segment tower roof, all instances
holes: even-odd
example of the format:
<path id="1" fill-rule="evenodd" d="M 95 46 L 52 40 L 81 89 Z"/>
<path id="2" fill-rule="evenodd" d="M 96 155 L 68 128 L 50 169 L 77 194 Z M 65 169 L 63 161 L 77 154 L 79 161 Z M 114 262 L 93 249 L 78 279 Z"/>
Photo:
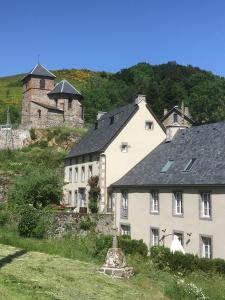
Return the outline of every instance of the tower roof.
<path id="1" fill-rule="evenodd" d="M 66 80 L 64 80 L 60 81 L 58 84 L 57 83 L 55 87 L 48 95 L 60 94 L 64 94 L 79 95 L 81 96 L 81 93 L 73 86 Z"/>
<path id="2" fill-rule="evenodd" d="M 48 70 L 42 65 L 41 64 L 37 64 L 30 72 L 26 74 L 24 78 L 22 80 L 26 79 L 29 76 L 33 76 L 31 75 L 42 77 L 54 78 L 52 79 L 56 78 L 56 76 Z"/>

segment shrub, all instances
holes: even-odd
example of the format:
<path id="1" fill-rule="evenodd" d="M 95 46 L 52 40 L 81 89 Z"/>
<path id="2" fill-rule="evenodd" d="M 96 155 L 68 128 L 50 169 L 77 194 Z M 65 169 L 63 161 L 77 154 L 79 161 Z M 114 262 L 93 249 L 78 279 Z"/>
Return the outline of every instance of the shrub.
<path id="1" fill-rule="evenodd" d="M 38 221 L 35 228 L 32 231 L 32 236 L 36 238 L 41 239 L 47 236 L 47 233 L 50 228 L 51 224 L 51 217 L 50 213 L 48 213 L 43 211 L 39 213 L 39 217 L 37 221 Z"/>
<path id="2" fill-rule="evenodd" d="M 20 217 L 20 219 L 18 225 L 18 230 L 20 235 L 24 237 L 28 237 L 32 236 L 33 231 L 36 227 L 38 223 L 40 216 L 37 210 L 34 208 L 30 206 L 28 206 L 21 212 Z"/>
<path id="3" fill-rule="evenodd" d="M 37 138 L 37 136 L 34 128 L 31 128 L 30 131 L 30 136 L 31 140 L 36 140 Z"/>
<path id="4" fill-rule="evenodd" d="M 95 251 L 95 255 L 99 258 L 101 259 L 105 258 L 107 253 L 108 249 L 112 247 L 112 236 L 108 235 L 101 235 L 96 237 Z"/>
<path id="5" fill-rule="evenodd" d="M 0 226 L 3 226 L 8 222 L 9 216 L 7 212 L 3 210 L 0 210 Z"/>
<path id="6" fill-rule="evenodd" d="M 144 243 L 142 239 L 140 240 L 130 239 L 130 237 L 128 236 L 120 236 L 118 239 L 118 243 L 120 248 L 124 251 L 125 254 L 138 255 L 142 256 L 143 257 L 147 257 L 148 252 L 148 248 L 146 244 Z"/>
<path id="7" fill-rule="evenodd" d="M 196 270 L 200 270 L 204 272 L 216 272 L 221 274 L 225 274 L 225 261 L 222 259 L 213 259 L 201 258 L 196 255 L 190 254 L 183 254 L 180 252 L 171 253 L 169 249 L 165 247 L 161 246 L 155 246 L 151 248 L 150 253 L 150 257 L 154 264 L 160 269 L 164 269 L 169 268 L 172 272 L 176 272 L 180 271 L 185 272 L 192 272 Z"/>
<path id="8" fill-rule="evenodd" d="M 90 187 L 89 196 L 89 208 L 92 213 L 97 213 L 98 211 L 98 201 L 100 194 L 100 189 L 98 184 L 99 182 L 99 177 L 97 176 L 93 176 L 89 179 L 88 183 Z"/>
<path id="9" fill-rule="evenodd" d="M 81 230 L 88 231 L 92 230 L 96 225 L 96 223 L 92 221 L 91 220 L 88 216 L 87 218 L 82 218 L 80 222 L 79 227 Z"/>

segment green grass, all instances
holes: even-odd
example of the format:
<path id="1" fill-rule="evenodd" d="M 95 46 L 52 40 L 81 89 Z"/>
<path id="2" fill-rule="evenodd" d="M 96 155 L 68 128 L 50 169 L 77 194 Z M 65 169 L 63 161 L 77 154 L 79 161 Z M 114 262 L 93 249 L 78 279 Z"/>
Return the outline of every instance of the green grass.
<path id="1" fill-rule="evenodd" d="M 35 252 L 28 252 L 11 260 L 11 262 L 7 263 L 1 268 L 0 277 L 0 299 L 10 300 L 17 299 L 63 299 L 67 300 L 72 299 L 102 299 L 106 300 L 115 299 L 147 299 L 166 299 L 155 285 L 147 278 L 144 279 L 139 276 L 126 280 L 113 279 L 97 273 L 97 269 L 100 265 L 65 258 L 58 256 Z M 8 246 L 0 245 L 0 261 L 15 253 L 21 249 Z"/>

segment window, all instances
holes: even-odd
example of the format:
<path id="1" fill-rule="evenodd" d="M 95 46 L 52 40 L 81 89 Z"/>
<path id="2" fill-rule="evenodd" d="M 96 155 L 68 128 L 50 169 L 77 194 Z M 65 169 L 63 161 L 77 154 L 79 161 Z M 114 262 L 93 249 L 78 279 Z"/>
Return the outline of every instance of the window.
<path id="1" fill-rule="evenodd" d="M 76 166 L 74 176 L 74 182 L 78 182 L 78 169 Z"/>
<path id="2" fill-rule="evenodd" d="M 85 169 L 84 165 L 81 169 L 81 181 L 84 182 L 85 180 Z"/>
<path id="3" fill-rule="evenodd" d="M 153 122 L 151 121 L 145 121 L 145 129 L 148 130 L 152 130 L 153 128 Z"/>
<path id="4" fill-rule="evenodd" d="M 192 167 L 196 160 L 196 158 L 193 158 L 190 160 L 189 161 L 186 165 L 183 171 L 186 172 L 190 171 Z"/>
<path id="5" fill-rule="evenodd" d="M 200 240 L 201 246 L 201 257 L 208 258 L 212 258 L 212 238 L 207 236 L 202 236 L 200 238 L 202 239 Z"/>
<path id="6" fill-rule="evenodd" d="M 124 153 L 128 152 L 128 144 L 126 143 L 122 143 L 121 146 L 121 152 Z"/>
<path id="7" fill-rule="evenodd" d="M 120 227 L 120 231 L 121 235 L 126 235 L 130 236 L 131 232 L 130 231 L 130 225 L 128 224 L 121 224 Z"/>
<path id="8" fill-rule="evenodd" d="M 127 191 L 123 191 L 121 197 L 122 195 L 121 202 L 121 218 L 128 218 L 128 195 Z"/>
<path id="9" fill-rule="evenodd" d="M 41 118 L 41 110 L 39 108 L 38 113 L 38 118 Z"/>
<path id="10" fill-rule="evenodd" d="M 40 79 L 40 89 L 45 89 L 45 79 Z"/>
<path id="11" fill-rule="evenodd" d="M 72 100 L 70 98 L 68 101 L 68 110 L 72 108 Z"/>
<path id="12" fill-rule="evenodd" d="M 71 184 L 72 180 L 72 168 L 69 168 L 69 181 Z"/>
<path id="13" fill-rule="evenodd" d="M 110 119 L 110 124 L 111 126 L 114 122 L 114 116 L 111 116 Z"/>
<path id="14" fill-rule="evenodd" d="M 74 192 L 74 206 L 77 207 L 78 201 L 78 193 L 76 189 Z"/>
<path id="15" fill-rule="evenodd" d="M 173 233 L 173 237 L 175 234 L 178 238 L 182 246 L 184 246 L 184 237 L 183 233 L 178 231 L 174 231 Z"/>
<path id="16" fill-rule="evenodd" d="M 173 115 L 173 123 L 178 123 L 178 115 L 179 114 L 175 113 Z"/>
<path id="17" fill-rule="evenodd" d="M 174 202 L 173 207 L 174 215 L 183 215 L 183 204 L 182 193 L 180 192 L 176 192 L 172 195 L 174 195 Z"/>
<path id="18" fill-rule="evenodd" d="M 70 190 L 68 193 L 68 204 L 71 205 L 72 196 L 72 192 Z"/>
<path id="19" fill-rule="evenodd" d="M 88 178 L 92 177 L 92 166 L 89 166 L 88 169 Z"/>
<path id="20" fill-rule="evenodd" d="M 152 191 L 150 197 L 150 213 L 157 214 L 159 213 L 159 193 L 156 191 Z"/>
<path id="21" fill-rule="evenodd" d="M 155 246 L 159 245 L 159 229 L 157 228 L 151 228 L 151 233 L 150 242 L 151 246 Z"/>
<path id="22" fill-rule="evenodd" d="M 205 218 L 211 218 L 211 194 L 208 192 L 203 192 L 202 194 L 201 192 L 201 196 L 200 211 L 200 217 Z"/>
<path id="23" fill-rule="evenodd" d="M 86 207 L 87 203 L 86 202 L 86 197 L 85 188 L 79 188 L 79 193 L 80 207 Z"/>
<path id="24" fill-rule="evenodd" d="M 162 173 L 166 173 L 167 172 L 174 162 L 173 160 L 168 160 L 161 170 L 160 172 Z"/>

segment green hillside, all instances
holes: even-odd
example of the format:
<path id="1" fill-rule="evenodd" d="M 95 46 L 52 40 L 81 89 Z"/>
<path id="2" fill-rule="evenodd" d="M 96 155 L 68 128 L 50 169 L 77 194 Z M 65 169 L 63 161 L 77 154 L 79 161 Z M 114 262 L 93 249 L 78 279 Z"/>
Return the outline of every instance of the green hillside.
<path id="1" fill-rule="evenodd" d="M 96 72 L 85 70 L 75 70 L 77 69 L 52 71 L 57 76 L 57 80 L 66 79 L 72 83 L 84 95 L 85 120 L 89 123 L 94 120 L 98 110 L 107 111 L 132 101 L 137 93 L 142 93 L 147 95 L 147 99 L 158 116 L 161 117 L 163 112 L 163 108 L 170 108 L 176 105 L 180 105 L 182 101 L 189 106 L 193 118 L 198 122 L 211 122 L 225 119 L 225 78 L 214 75 L 210 72 L 205 71 L 191 66 L 185 66 L 179 65 L 174 62 L 160 65 L 152 65 L 145 63 L 140 63 L 127 69 L 123 69 L 116 73 Z M 0 78 L 0 123 L 5 122 L 6 117 L 5 112 L 7 105 L 11 107 L 12 120 L 15 124 L 20 122 L 21 101 L 22 96 L 21 81 L 22 75 L 17 75 L 13 76 Z"/>

